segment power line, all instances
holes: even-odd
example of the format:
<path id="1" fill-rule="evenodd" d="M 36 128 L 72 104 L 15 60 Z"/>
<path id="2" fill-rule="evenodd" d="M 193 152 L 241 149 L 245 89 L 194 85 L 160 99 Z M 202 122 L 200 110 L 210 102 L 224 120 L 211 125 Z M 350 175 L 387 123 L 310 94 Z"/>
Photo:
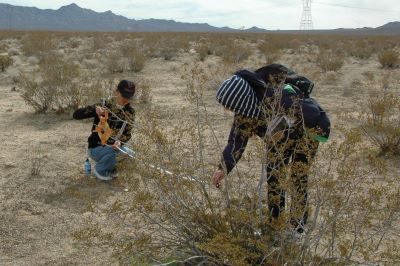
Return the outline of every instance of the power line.
<path id="1" fill-rule="evenodd" d="M 357 9 L 361 10 L 365 10 L 379 12 L 389 12 L 400 13 L 400 10 L 396 10 L 380 9 L 369 8 L 357 6 L 353 6 L 338 4 L 322 2 L 315 1 L 312 3 L 316 3 L 322 5 L 333 6 L 347 8 Z"/>

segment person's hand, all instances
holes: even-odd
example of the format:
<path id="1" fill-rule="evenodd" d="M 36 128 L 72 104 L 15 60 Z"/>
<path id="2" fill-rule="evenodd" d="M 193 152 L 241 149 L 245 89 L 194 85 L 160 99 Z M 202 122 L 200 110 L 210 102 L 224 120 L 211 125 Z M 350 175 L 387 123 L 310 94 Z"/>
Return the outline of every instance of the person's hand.
<path id="1" fill-rule="evenodd" d="M 225 172 L 222 170 L 216 170 L 213 175 L 212 178 L 212 182 L 214 186 L 215 184 L 216 188 L 219 188 L 220 187 L 220 183 L 224 177 L 225 176 Z"/>
<path id="2" fill-rule="evenodd" d="M 102 116 L 105 112 L 105 110 L 101 107 L 97 106 L 96 109 L 96 113 L 98 116 Z"/>
<path id="3" fill-rule="evenodd" d="M 121 147 L 121 142 L 117 140 L 118 141 L 115 141 L 113 145 L 112 144 L 112 148 L 115 150 L 119 150 L 117 149 Z"/>

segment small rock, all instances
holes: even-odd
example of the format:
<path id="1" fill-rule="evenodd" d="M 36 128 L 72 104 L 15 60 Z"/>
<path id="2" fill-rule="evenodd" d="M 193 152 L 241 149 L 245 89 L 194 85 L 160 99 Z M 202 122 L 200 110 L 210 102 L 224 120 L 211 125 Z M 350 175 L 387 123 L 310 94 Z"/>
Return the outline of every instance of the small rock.
<path id="1" fill-rule="evenodd" d="M 128 192 L 129 191 L 126 187 L 124 190 L 124 192 Z"/>
<path id="2" fill-rule="evenodd" d="M 14 110 L 11 108 L 9 109 L 7 109 L 6 112 L 12 112 Z"/>

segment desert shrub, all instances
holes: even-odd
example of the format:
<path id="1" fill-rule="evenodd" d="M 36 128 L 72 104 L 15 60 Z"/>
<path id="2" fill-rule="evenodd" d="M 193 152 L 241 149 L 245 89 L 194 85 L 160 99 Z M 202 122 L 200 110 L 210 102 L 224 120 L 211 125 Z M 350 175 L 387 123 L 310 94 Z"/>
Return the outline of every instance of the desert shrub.
<path id="1" fill-rule="evenodd" d="M 123 46 L 122 46 L 121 50 L 122 56 L 126 58 L 128 62 L 128 64 L 127 68 L 132 71 L 136 72 L 140 72 L 144 67 L 147 60 L 147 56 L 145 54 L 144 49 L 141 49 L 139 44 L 137 43 L 130 43 Z"/>
<path id="2" fill-rule="evenodd" d="M 32 32 L 25 35 L 23 40 L 22 41 L 22 48 L 21 48 L 24 55 L 29 56 L 36 56 L 40 57 L 44 54 L 49 52 L 55 48 L 56 43 L 54 38 L 50 32 Z"/>
<path id="3" fill-rule="evenodd" d="M 104 35 L 99 33 L 93 36 L 93 50 L 96 51 L 101 50 L 107 47 L 108 45 L 107 40 L 106 40 Z"/>
<path id="4" fill-rule="evenodd" d="M 104 58 L 103 56 L 103 60 L 108 72 L 112 74 L 117 73 L 122 73 L 126 70 L 127 66 L 126 67 L 126 62 L 122 56 L 118 51 L 114 51 L 116 52 L 112 52 L 108 53 Z"/>
<path id="5" fill-rule="evenodd" d="M 396 51 L 392 50 L 388 50 L 380 53 L 378 57 L 380 63 L 382 67 L 387 68 L 393 68 L 398 66 L 399 62 L 399 55 Z"/>
<path id="6" fill-rule="evenodd" d="M 52 110 L 61 113 L 71 109 L 76 109 L 89 101 L 91 95 L 95 95 L 97 90 L 102 88 L 87 76 L 83 75 L 77 65 L 71 62 L 64 60 L 53 54 L 47 54 L 39 63 L 41 78 L 39 79 L 33 75 L 22 73 L 20 76 L 21 95 L 24 100 L 38 112 L 46 112 Z"/>
<path id="7" fill-rule="evenodd" d="M 11 56 L 8 54 L 0 54 L 0 68 L 1 72 L 4 72 L 7 68 L 13 64 L 13 60 Z"/>
<path id="8" fill-rule="evenodd" d="M 225 62 L 231 64 L 238 64 L 248 59 L 252 53 L 251 49 L 247 46 L 243 44 L 239 43 L 234 43 L 224 48 L 224 49 L 221 56 L 224 63 Z"/>
<path id="9" fill-rule="evenodd" d="M 136 136 L 141 142 L 133 146 L 137 153 L 137 163 L 125 165 L 129 173 L 124 180 L 132 194 L 123 202 L 115 202 L 116 210 L 111 213 L 108 209 L 109 217 L 129 227 L 130 235 L 122 235 L 112 230 L 97 228 L 96 233 L 86 241 L 110 245 L 122 264 L 127 263 L 126 259 L 141 255 L 158 261 L 162 258 L 172 258 L 169 264 L 199 265 L 309 265 L 396 264 L 399 260 L 399 237 L 396 230 L 399 220 L 400 188 L 395 176 L 384 175 L 384 167 L 368 156 L 371 152 L 364 142 L 360 131 L 356 129 L 338 130 L 340 138 L 322 146 L 309 174 L 308 189 L 309 193 L 308 204 L 310 214 L 307 229 L 301 241 L 292 240 L 287 234 L 290 227 L 290 212 L 286 211 L 278 221 L 270 221 L 266 208 L 266 178 L 263 168 L 266 149 L 274 143 L 255 141 L 244 157 L 236 170 L 226 177 L 220 190 L 213 188 L 210 183 L 210 176 L 220 158 L 221 148 L 213 128 L 215 121 L 211 121 L 205 104 L 204 73 L 197 68 L 190 71 L 185 82 L 190 108 L 180 113 L 179 124 L 167 127 L 170 121 L 162 121 L 158 115 L 162 110 L 150 110 L 141 122 Z M 284 169 L 280 174 L 282 187 L 292 195 L 295 188 L 291 181 L 289 169 Z M 274 246 L 272 237 L 280 236 L 281 242 Z M 297 206 L 292 196 L 290 206 Z M 378 184 L 375 178 L 378 174 L 381 178 Z"/>
<path id="10" fill-rule="evenodd" d="M 32 107 L 33 107 L 36 112 L 45 112 L 49 110 L 52 106 L 54 101 L 55 95 L 54 90 L 50 87 L 42 87 L 40 83 L 35 80 L 34 76 L 30 76 L 25 74 L 20 74 L 19 79 L 19 83 L 22 90 L 21 95 L 25 102 Z"/>
<path id="11" fill-rule="evenodd" d="M 207 43 L 202 43 L 197 46 L 196 47 L 195 49 L 198 54 L 200 61 L 204 61 L 205 60 L 207 56 L 212 54 L 211 50 L 209 48 L 209 44 Z"/>
<path id="12" fill-rule="evenodd" d="M 279 53 L 279 51 L 283 48 L 277 44 L 278 43 L 271 41 L 273 40 L 268 40 L 258 45 L 258 48 L 262 54 L 266 55 L 271 54 L 275 54 Z"/>
<path id="13" fill-rule="evenodd" d="M 163 60 L 169 61 L 176 57 L 177 56 L 179 51 L 176 47 L 172 46 L 170 46 L 163 44 L 162 45 L 160 44 L 157 49 L 158 49 L 158 53 L 157 54 L 161 57 L 165 59 Z"/>
<path id="14" fill-rule="evenodd" d="M 362 128 L 365 135 L 372 143 L 375 146 L 379 148 L 381 154 L 389 154 L 400 155 L 400 131 L 399 127 L 400 119 L 399 112 L 400 114 L 400 98 L 397 94 L 383 91 L 384 92 L 376 92 L 369 95 L 362 118 Z"/>
<path id="15" fill-rule="evenodd" d="M 330 50 L 326 50 L 322 49 L 318 52 L 317 63 L 324 72 L 329 71 L 337 71 L 343 66 L 344 62 L 344 57 L 340 54 L 335 53 Z"/>

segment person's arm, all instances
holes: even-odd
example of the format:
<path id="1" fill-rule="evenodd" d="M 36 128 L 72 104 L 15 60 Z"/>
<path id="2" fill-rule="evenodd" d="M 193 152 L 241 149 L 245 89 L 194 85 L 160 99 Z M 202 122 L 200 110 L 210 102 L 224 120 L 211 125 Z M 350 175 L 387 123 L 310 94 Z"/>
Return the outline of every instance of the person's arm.
<path id="1" fill-rule="evenodd" d="M 230 173 L 242 156 L 247 144 L 248 140 L 252 133 L 251 127 L 251 123 L 246 123 L 243 118 L 239 116 L 235 116 L 235 119 L 229 135 L 228 142 L 223 152 L 221 162 L 218 167 L 218 170 L 215 171 L 212 177 L 212 182 L 218 189 L 221 181 L 225 175 Z"/>
<path id="2" fill-rule="evenodd" d="M 73 118 L 79 120 L 88 118 L 92 118 L 96 116 L 96 105 L 91 105 L 81 108 L 77 109 L 73 114 Z"/>
<path id="3" fill-rule="evenodd" d="M 245 150 L 249 138 L 251 134 L 250 132 L 250 128 L 247 127 L 247 123 L 241 123 L 240 118 L 235 117 L 235 120 L 230 132 L 227 144 L 222 154 L 222 159 L 219 165 L 219 170 L 226 170 L 226 173 L 229 174 L 239 161 L 241 159 L 242 155 Z"/>

